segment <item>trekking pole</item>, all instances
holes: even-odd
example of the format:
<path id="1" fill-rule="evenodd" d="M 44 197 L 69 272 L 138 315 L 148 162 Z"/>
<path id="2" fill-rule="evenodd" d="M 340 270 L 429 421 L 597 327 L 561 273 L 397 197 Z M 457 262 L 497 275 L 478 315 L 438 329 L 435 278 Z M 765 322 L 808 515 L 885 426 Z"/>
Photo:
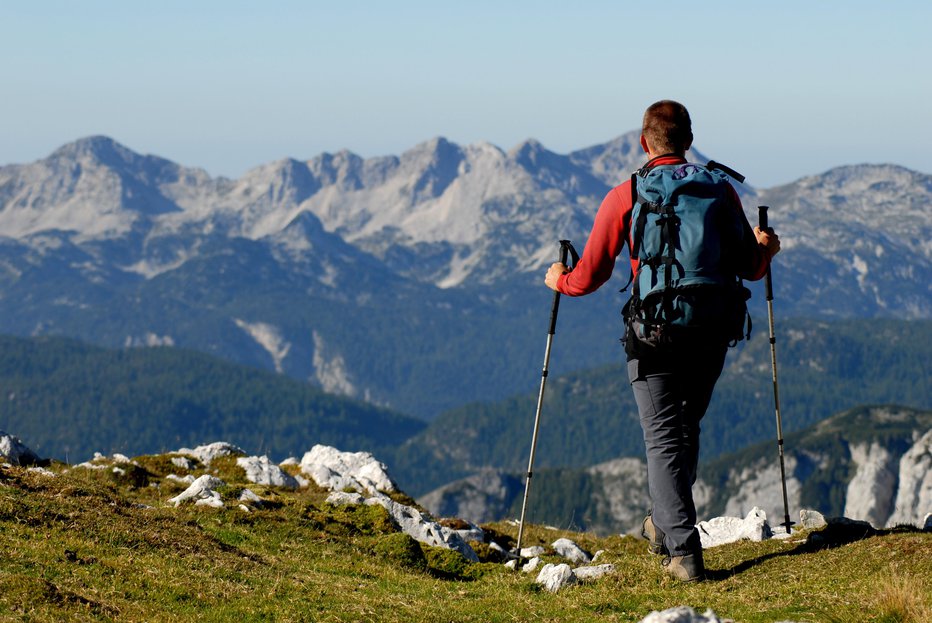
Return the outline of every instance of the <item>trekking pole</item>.
<path id="1" fill-rule="evenodd" d="M 525 521 L 539 429 L 542 406 L 549 369 L 549 362 L 553 338 L 555 331 L 560 299 L 560 293 L 555 290 L 553 298 L 540 387 L 538 397 L 525 487 L 517 539 L 516 552 L 518 557 L 516 565 L 517 570 L 521 565 L 521 546 Z M 572 253 L 574 265 L 578 257 L 569 240 L 561 240 L 560 262 L 566 266 L 568 254 Z"/>
<path id="2" fill-rule="evenodd" d="M 788 502 L 785 468 L 784 445 L 779 397 L 776 356 L 776 342 L 774 324 L 772 279 L 770 265 L 768 265 L 766 276 L 766 299 L 768 308 L 769 330 L 769 336 L 771 355 L 773 389 L 775 408 L 778 446 L 784 510 L 784 525 L 787 535 L 791 533 L 792 522 L 789 517 Z M 759 206 L 759 226 L 762 231 L 768 228 L 768 221 L 767 214 L 768 206 Z"/>

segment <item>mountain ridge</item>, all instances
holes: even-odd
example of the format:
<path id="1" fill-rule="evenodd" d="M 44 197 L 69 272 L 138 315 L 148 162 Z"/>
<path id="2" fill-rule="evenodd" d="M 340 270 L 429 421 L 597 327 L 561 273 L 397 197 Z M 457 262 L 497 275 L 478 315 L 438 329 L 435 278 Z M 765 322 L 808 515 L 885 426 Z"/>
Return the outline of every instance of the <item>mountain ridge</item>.
<path id="1" fill-rule="evenodd" d="M 603 194 L 643 161 L 634 132 L 602 144 L 560 155 L 529 138 L 507 152 L 487 142 L 461 146 L 438 136 L 398 155 L 364 158 L 346 151 L 304 159 L 286 158 L 251 169 L 239 179 L 213 178 L 200 169 L 177 165 L 157 156 L 141 156 L 105 137 L 82 139 L 33 164 L 0 167 L 0 331 L 21 335 L 65 335 L 112 347 L 158 340 L 258 365 L 426 418 L 475 399 L 500 399 L 532 387 L 540 340 L 549 294 L 541 284 L 543 269 L 558 256 L 557 239 L 572 239 L 581 247 Z M 926 318 L 932 316 L 932 249 L 932 177 L 902 169 L 867 165 L 772 189 L 743 188 L 747 208 L 766 200 L 785 247 L 774 263 L 775 306 L 780 317 L 844 318 L 873 317 Z M 616 315 L 624 300 L 611 291 L 621 287 L 623 267 L 619 276 L 585 301 L 564 301 L 560 324 L 572 332 L 555 346 L 554 365 L 578 370 L 618 360 Z M 752 314 L 764 311 L 759 285 L 753 285 Z M 258 326 L 266 326 L 282 339 L 256 341 Z"/>

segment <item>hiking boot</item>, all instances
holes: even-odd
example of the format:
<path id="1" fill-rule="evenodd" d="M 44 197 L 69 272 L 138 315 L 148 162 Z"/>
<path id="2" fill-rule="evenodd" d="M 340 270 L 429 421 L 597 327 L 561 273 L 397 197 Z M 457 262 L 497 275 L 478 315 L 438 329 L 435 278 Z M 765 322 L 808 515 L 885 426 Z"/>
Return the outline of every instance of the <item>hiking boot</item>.
<path id="1" fill-rule="evenodd" d="M 664 533 L 653 524 L 651 515 L 647 515 L 643 522 L 641 534 L 643 538 L 648 539 L 648 551 L 653 554 L 660 555 L 668 555 L 669 552 L 664 544 Z"/>
<path id="2" fill-rule="evenodd" d="M 666 573 L 683 582 L 691 582 L 700 581 L 705 579 L 705 572 L 703 558 L 701 550 L 694 553 L 681 556 L 668 556 L 663 559 L 661 563 Z"/>

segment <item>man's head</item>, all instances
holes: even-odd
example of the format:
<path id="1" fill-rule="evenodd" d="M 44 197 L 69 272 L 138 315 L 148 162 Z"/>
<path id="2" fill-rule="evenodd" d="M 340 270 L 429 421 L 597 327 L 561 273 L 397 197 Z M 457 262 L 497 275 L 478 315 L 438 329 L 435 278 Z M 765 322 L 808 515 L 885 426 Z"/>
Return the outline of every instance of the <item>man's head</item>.
<path id="1" fill-rule="evenodd" d="M 691 145 L 693 140 L 691 128 L 691 121 L 687 109 L 680 103 L 670 100 L 662 100 L 651 105 L 645 112 L 643 120 L 641 142 L 645 150 L 653 157 L 666 154 L 684 155 Z"/>

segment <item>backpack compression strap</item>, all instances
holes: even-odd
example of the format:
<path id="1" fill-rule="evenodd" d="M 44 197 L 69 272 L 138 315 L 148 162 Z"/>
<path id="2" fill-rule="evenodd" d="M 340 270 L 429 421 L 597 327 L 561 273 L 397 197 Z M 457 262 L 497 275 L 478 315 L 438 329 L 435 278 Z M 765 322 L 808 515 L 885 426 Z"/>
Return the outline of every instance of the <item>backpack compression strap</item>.
<path id="1" fill-rule="evenodd" d="M 710 160 L 705 167 L 710 170 L 719 170 L 725 173 L 734 179 L 739 183 L 744 183 L 746 178 L 742 175 L 729 167 L 715 161 Z"/>

